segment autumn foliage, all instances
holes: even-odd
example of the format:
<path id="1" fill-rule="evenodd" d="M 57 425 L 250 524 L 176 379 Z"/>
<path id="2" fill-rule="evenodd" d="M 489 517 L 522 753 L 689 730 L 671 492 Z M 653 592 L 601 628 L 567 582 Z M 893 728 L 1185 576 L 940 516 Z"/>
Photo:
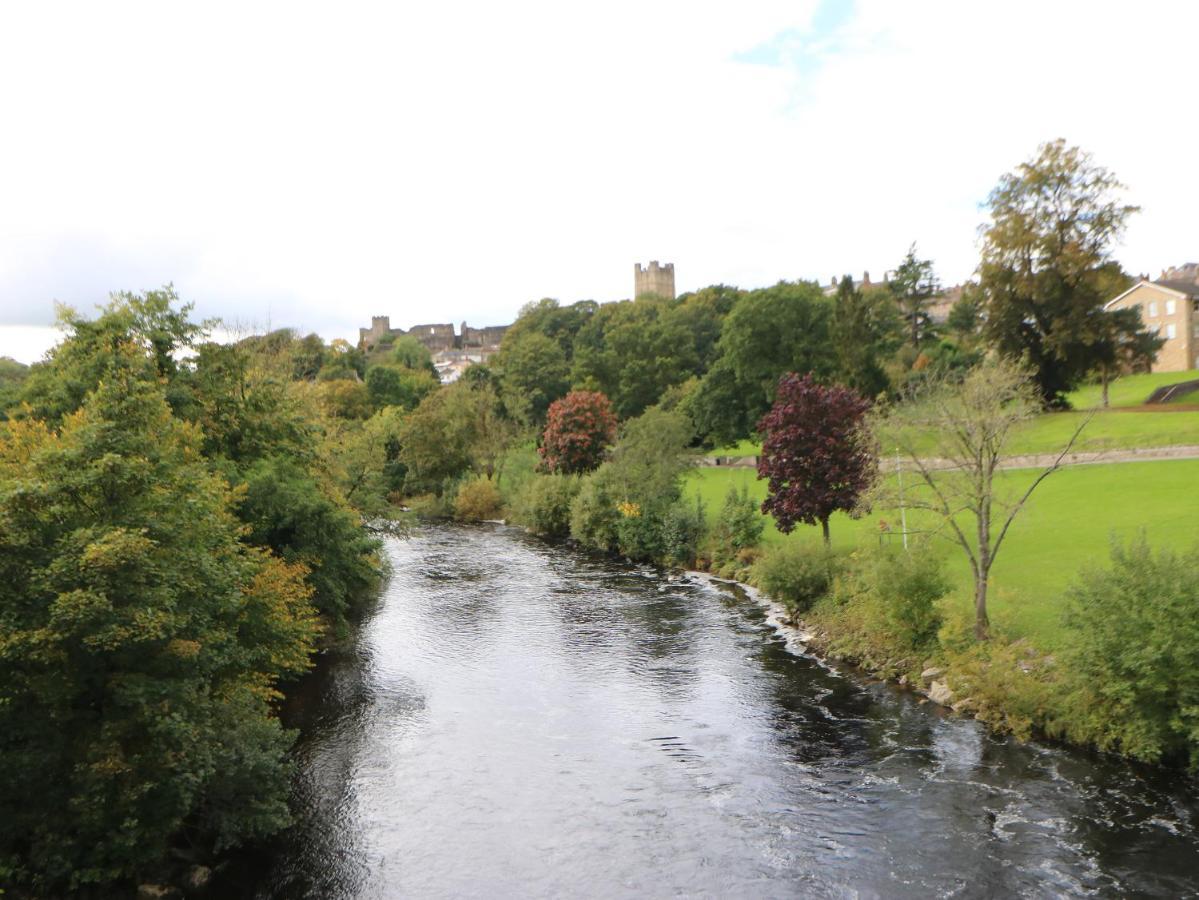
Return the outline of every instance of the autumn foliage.
<path id="1" fill-rule="evenodd" d="M 785 374 L 780 378 L 774 405 L 756 426 L 764 438 L 757 476 L 768 479 L 768 495 L 761 508 L 775 518 L 779 530 L 788 533 L 798 524 L 820 524 L 828 542 L 828 520 L 833 512 L 853 510 L 863 492 L 872 484 L 877 472 L 877 458 L 863 422 L 870 403 L 848 387 L 819 385 L 810 375 Z"/>
<path id="2" fill-rule="evenodd" d="M 616 434 L 617 420 L 610 401 L 603 393 L 588 391 L 573 391 L 550 404 L 540 452 L 542 469 L 552 473 L 577 474 L 595 469 L 602 461 L 605 450 L 613 443 Z"/>

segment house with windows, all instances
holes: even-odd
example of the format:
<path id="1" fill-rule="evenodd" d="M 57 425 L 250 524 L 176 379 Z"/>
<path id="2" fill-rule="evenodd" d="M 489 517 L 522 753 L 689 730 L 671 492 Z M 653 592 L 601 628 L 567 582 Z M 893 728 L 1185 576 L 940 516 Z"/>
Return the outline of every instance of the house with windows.
<path id="1" fill-rule="evenodd" d="M 1189 263 L 1182 266 L 1165 270 L 1157 280 L 1142 279 L 1106 304 L 1105 309 L 1139 308 L 1145 325 L 1163 339 L 1164 343 L 1152 367 L 1153 372 L 1169 372 L 1199 369 L 1199 263 Z"/>

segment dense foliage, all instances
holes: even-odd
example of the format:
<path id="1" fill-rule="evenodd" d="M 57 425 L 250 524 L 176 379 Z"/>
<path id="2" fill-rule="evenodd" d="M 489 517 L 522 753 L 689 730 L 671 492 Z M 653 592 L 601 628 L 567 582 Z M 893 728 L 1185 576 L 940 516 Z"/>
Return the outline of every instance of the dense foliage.
<path id="1" fill-rule="evenodd" d="M 601 393 L 589 391 L 574 391 L 551 404 L 539 452 L 543 468 L 550 473 L 579 474 L 595 469 L 602 461 L 605 452 L 615 439 L 617 427 L 617 418 L 607 397 Z"/>
<path id="2" fill-rule="evenodd" d="M 19 386 L 0 431 L 0 773 L 6 815 L 0 817 L 0 881 L 48 896 L 165 872 L 170 849 L 186 844 L 190 857 L 203 859 L 226 846 L 277 831 L 288 823 L 289 736 L 272 710 L 281 686 L 307 669 L 318 640 L 340 635 L 377 580 L 376 544 L 342 489 L 345 466 L 325 434 L 338 429 L 311 400 L 319 385 L 357 378 L 350 352 L 281 331 L 224 346 L 203 342 L 204 333 L 168 288 L 143 295 L 120 294 L 91 321 L 67 309 L 62 320 L 68 336 Z M 321 382 L 329 370 L 354 374 Z"/>
<path id="3" fill-rule="evenodd" d="M 1076 670 L 1078 707 L 1086 714 L 1068 727 L 1072 737 L 1148 760 L 1188 757 L 1192 767 L 1199 768 L 1199 576 L 1194 565 L 1194 553 L 1180 555 L 1164 549 L 1153 553 L 1144 537 L 1127 545 L 1113 544 L 1110 567 L 1083 571 L 1069 593 L 1070 604 L 1069 625 L 1075 636 L 1068 662 Z"/>

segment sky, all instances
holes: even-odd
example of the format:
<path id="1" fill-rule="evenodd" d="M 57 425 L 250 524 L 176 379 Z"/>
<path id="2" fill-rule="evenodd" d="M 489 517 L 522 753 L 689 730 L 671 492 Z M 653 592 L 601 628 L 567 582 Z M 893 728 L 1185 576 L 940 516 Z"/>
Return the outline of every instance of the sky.
<path id="1" fill-rule="evenodd" d="M 373 315 L 390 315 L 393 327 L 432 322 L 503 324 L 536 298 L 615 300 L 631 295 L 633 265 L 653 259 L 674 262 L 679 292 L 721 282 L 746 287 L 893 269 L 914 240 L 947 285 L 973 273 L 986 196 L 1001 176 L 1058 136 L 1080 146 L 1128 185 L 1127 200 L 1142 206 L 1115 255 L 1131 273 L 1150 272 L 1199 258 L 1195 213 L 1199 4 L 1171 2 L 808 0 L 719 2 L 493 3 L 65 3 L 48 1 L 0 6 L 0 354 L 32 362 L 53 342 L 56 302 L 89 312 L 115 290 L 142 291 L 171 282 L 199 317 L 221 317 L 233 332 L 286 326 L 352 340 Z"/>

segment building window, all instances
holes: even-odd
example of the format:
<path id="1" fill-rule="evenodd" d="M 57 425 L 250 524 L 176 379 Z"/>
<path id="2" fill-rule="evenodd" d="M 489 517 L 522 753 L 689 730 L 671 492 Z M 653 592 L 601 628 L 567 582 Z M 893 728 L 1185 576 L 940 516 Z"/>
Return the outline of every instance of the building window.
<path id="1" fill-rule="evenodd" d="M 1157 317 L 1157 304 L 1154 300 L 1148 303 L 1148 316 L 1153 317 Z"/>
<path id="2" fill-rule="evenodd" d="M 1172 299 L 1165 302 L 1165 314 L 1169 316 L 1174 316 L 1176 309 L 1176 301 Z"/>
<path id="3" fill-rule="evenodd" d="M 1176 336 L 1176 328 L 1175 324 L 1171 323 L 1166 326 L 1166 335 L 1167 339 L 1174 339 Z"/>

